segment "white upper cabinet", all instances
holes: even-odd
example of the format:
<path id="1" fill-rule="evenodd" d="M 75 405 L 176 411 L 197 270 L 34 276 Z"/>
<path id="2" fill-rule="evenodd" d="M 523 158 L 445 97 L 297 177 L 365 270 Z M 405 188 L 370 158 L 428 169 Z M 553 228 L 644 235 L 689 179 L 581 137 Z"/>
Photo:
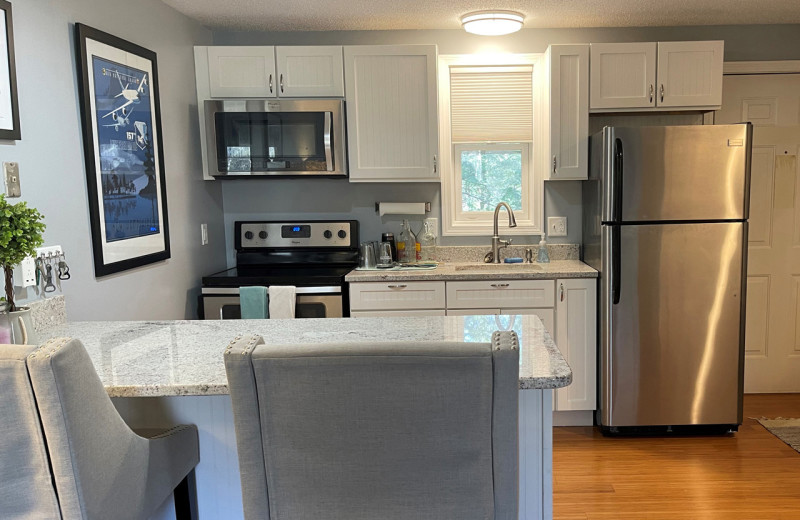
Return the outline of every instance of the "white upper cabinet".
<path id="1" fill-rule="evenodd" d="M 274 46 L 212 46 L 207 48 L 208 56 L 209 90 L 210 96 L 214 98 L 237 97 L 277 97 L 275 70 L 275 61 Z"/>
<path id="2" fill-rule="evenodd" d="M 289 97 L 344 97 L 342 46 L 290 46 L 286 47 L 260 46 L 209 46 L 207 50 L 208 62 L 209 94 L 211 98 L 249 97 L 254 98 Z"/>
<path id="3" fill-rule="evenodd" d="M 549 92 L 549 129 L 545 131 L 544 141 L 549 144 L 545 158 L 548 162 L 546 179 L 555 180 L 579 180 L 588 178 L 588 159 L 589 77 L 589 45 L 552 45 L 547 49 L 546 62 L 549 84 L 545 86 Z"/>
<path id="4" fill-rule="evenodd" d="M 342 46 L 278 46 L 276 50 L 278 95 L 282 97 L 344 97 Z"/>
<path id="5" fill-rule="evenodd" d="M 659 42 L 658 47 L 658 97 L 657 102 L 660 107 L 712 106 L 720 106 L 722 102 L 722 85 L 724 41 L 701 41 L 699 42 Z"/>
<path id="6" fill-rule="evenodd" d="M 710 110 L 720 108 L 722 97 L 722 76 L 724 41 L 697 41 L 693 42 L 661 42 L 598 44 L 591 44 L 591 83 L 590 108 L 592 112 L 659 110 Z"/>
<path id="7" fill-rule="evenodd" d="M 608 43 L 591 45 L 591 109 L 620 108 L 646 108 L 655 107 L 657 43 Z"/>
<path id="8" fill-rule="evenodd" d="M 348 129 L 348 156 L 350 182 L 368 182 L 439 181 L 437 162 L 438 149 L 436 45 L 399 45 L 395 46 L 344 46 L 345 93 Z"/>

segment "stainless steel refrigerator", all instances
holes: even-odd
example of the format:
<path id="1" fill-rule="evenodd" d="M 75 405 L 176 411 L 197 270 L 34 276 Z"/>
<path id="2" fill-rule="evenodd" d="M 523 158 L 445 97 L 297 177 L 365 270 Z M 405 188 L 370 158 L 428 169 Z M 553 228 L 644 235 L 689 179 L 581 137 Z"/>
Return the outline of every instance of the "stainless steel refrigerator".
<path id="1" fill-rule="evenodd" d="M 583 185 L 584 220 L 582 253 L 585 262 L 600 271 L 599 288 L 598 422 L 606 431 L 619 432 L 646 427 L 670 428 L 693 425 L 715 425 L 735 430 L 742 421 L 742 402 L 749 187 L 752 125 L 740 125 L 620 128 L 607 127 L 591 138 L 589 179 Z"/>

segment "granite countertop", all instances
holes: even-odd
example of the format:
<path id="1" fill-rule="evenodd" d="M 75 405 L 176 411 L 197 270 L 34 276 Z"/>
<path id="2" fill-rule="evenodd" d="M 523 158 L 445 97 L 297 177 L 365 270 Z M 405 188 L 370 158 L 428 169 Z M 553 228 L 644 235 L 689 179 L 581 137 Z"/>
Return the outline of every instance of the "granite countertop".
<path id="1" fill-rule="evenodd" d="M 42 342 L 52 337 L 66 336 L 80 339 L 85 346 L 110 397 L 170 396 L 183 395 L 219 395 L 228 393 L 227 382 L 223 361 L 223 351 L 232 338 L 240 334 L 260 334 L 267 343 L 376 342 L 396 339 L 402 336 L 411 341 L 462 341 L 489 342 L 493 330 L 513 328 L 519 335 L 521 344 L 520 389 L 560 388 L 572 383 L 572 372 L 537 316 L 521 316 L 498 316 L 417 317 L 268 320 L 110 322 L 72 322 L 51 327 L 39 334 Z"/>
<path id="2" fill-rule="evenodd" d="M 497 264 L 463 263 L 442 263 L 434 269 L 424 269 L 403 271 L 365 270 L 354 270 L 346 275 L 346 282 L 368 282 L 381 281 L 385 282 L 404 281 L 449 281 L 472 280 L 506 280 L 572 278 L 590 278 L 598 276 L 598 272 L 579 260 L 554 260 L 548 263 Z"/>

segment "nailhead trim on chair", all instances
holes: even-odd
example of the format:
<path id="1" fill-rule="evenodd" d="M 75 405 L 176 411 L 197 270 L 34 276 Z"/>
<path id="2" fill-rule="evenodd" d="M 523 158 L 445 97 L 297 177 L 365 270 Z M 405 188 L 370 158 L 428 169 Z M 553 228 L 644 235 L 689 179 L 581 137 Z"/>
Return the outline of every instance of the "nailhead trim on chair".
<path id="1" fill-rule="evenodd" d="M 500 350 L 504 348 L 509 348 L 512 350 L 518 350 L 519 345 L 517 333 L 513 331 L 495 331 L 492 336 L 492 348 L 495 350 Z"/>
<path id="2" fill-rule="evenodd" d="M 243 340 L 248 342 L 244 343 L 243 349 L 239 354 L 245 355 L 252 351 L 258 342 L 262 338 L 258 335 L 253 334 L 248 336 L 248 338 L 244 338 L 240 335 L 237 335 L 228 345 L 224 352 L 226 355 L 231 353 L 234 346 L 243 342 Z"/>
<path id="3" fill-rule="evenodd" d="M 50 339 L 32 352 L 28 357 L 32 359 L 38 357 L 38 353 L 46 354 L 45 357 L 49 357 L 66 344 L 72 340 L 72 338 L 66 337 L 57 337 Z"/>

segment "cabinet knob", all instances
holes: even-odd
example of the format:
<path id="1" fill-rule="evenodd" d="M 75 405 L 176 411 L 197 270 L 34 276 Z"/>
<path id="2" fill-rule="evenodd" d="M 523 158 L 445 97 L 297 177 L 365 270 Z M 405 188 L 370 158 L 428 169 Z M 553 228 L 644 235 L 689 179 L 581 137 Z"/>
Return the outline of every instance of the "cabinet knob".
<path id="1" fill-rule="evenodd" d="M 660 102 L 664 103 L 664 99 L 665 91 L 664 84 L 661 84 L 660 87 Z"/>
<path id="2" fill-rule="evenodd" d="M 269 91 L 271 95 L 273 92 L 273 75 L 270 73 L 268 77 L 268 81 Z"/>
<path id="3" fill-rule="evenodd" d="M 491 287 L 498 288 L 505 288 L 509 286 L 511 284 L 507 283 L 495 283 L 491 284 Z"/>
<path id="4" fill-rule="evenodd" d="M 436 174 L 437 172 L 437 157 L 435 154 L 433 157 L 433 173 Z"/>
<path id="5" fill-rule="evenodd" d="M 387 288 L 394 289 L 403 289 L 407 287 L 407 285 L 405 284 L 392 284 L 387 286 L 389 287 Z"/>
<path id="6" fill-rule="evenodd" d="M 563 283 L 561 284 L 560 285 L 560 301 L 562 301 L 563 302 L 565 298 L 565 295 Z"/>
<path id="7" fill-rule="evenodd" d="M 654 98 L 654 86 L 652 83 L 649 88 L 649 102 L 652 103 Z"/>
<path id="8" fill-rule="evenodd" d="M 555 174 L 557 173 L 557 156 L 555 155 L 553 156 L 552 167 L 552 173 Z"/>
<path id="9" fill-rule="evenodd" d="M 280 92 L 283 93 L 284 93 L 284 86 L 283 77 L 283 73 L 281 73 L 279 77 Z"/>

